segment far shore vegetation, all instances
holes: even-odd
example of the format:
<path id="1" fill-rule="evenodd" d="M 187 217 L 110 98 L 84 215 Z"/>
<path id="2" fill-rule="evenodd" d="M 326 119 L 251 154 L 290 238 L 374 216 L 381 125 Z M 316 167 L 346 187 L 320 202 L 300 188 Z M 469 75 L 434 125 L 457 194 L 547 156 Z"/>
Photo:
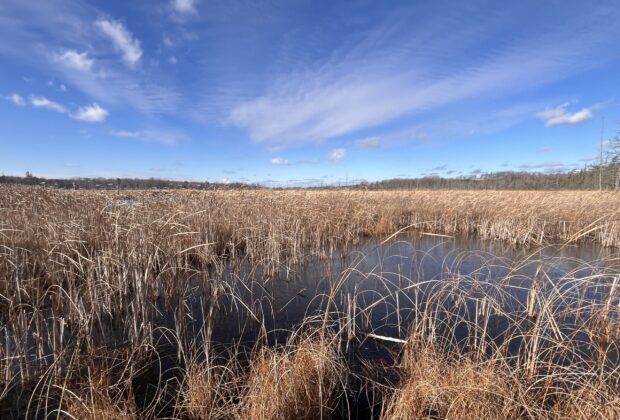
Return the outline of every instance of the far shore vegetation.
<path id="1" fill-rule="evenodd" d="M 380 190 L 401 189 L 437 189 L 500 190 L 620 190 L 620 146 L 616 146 L 603 164 L 592 164 L 579 169 L 556 171 L 550 173 L 531 171 L 506 171 L 485 173 L 480 171 L 460 176 L 451 176 L 434 173 L 415 178 L 402 177 L 372 182 L 361 180 L 349 180 L 341 182 L 327 182 L 307 180 L 299 183 L 292 183 L 281 188 L 290 188 L 299 187 L 324 189 L 345 188 Z M 39 177 L 28 172 L 23 176 L 0 175 L 0 184 L 38 185 L 69 189 L 249 189 L 273 187 L 270 183 L 250 182 L 218 182 L 173 180 L 153 178 L 85 178 L 81 177 L 57 179 Z"/>

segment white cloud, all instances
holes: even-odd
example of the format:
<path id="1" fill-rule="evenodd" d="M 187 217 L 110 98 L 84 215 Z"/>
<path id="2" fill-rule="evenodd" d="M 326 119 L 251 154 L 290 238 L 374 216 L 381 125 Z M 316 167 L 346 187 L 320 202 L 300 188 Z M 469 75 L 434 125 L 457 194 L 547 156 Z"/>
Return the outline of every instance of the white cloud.
<path id="1" fill-rule="evenodd" d="M 140 45 L 140 41 L 134 38 L 131 32 L 128 31 L 122 23 L 114 20 L 99 20 L 94 23 L 103 33 L 111 39 L 117 49 L 121 51 L 123 55 L 123 59 L 128 67 L 133 67 L 138 63 L 143 53 Z"/>
<path id="2" fill-rule="evenodd" d="M 586 16 L 575 18 L 574 28 L 537 28 L 536 36 L 518 37 L 513 42 L 482 55 L 480 46 L 494 38 L 500 26 L 496 16 L 482 14 L 480 24 L 473 30 L 470 25 L 453 25 L 451 19 L 423 22 L 416 26 L 409 25 L 405 17 L 380 22 L 355 43 L 349 42 L 336 46 L 327 59 L 312 61 L 308 65 L 281 69 L 256 95 L 240 99 L 229 114 L 228 122 L 245 130 L 254 142 L 285 147 L 308 143 L 316 143 L 407 118 L 423 118 L 431 111 L 451 106 L 474 107 L 484 99 L 504 98 L 551 83 L 600 65 L 602 60 L 592 60 L 594 52 L 609 44 L 608 34 L 604 28 L 593 29 Z M 587 109 L 569 121 L 579 121 L 588 117 Z M 424 43 L 414 41 L 427 38 L 426 33 L 439 33 Z M 454 41 L 468 40 L 464 43 Z"/>
<path id="3" fill-rule="evenodd" d="M 91 105 L 81 107 L 74 113 L 70 116 L 75 119 L 86 122 L 104 122 L 108 115 L 108 111 L 98 105 L 99 104 L 94 103 Z"/>
<path id="4" fill-rule="evenodd" d="M 58 90 L 58 91 L 65 92 L 67 91 L 67 89 L 65 85 L 63 84 L 62 83 L 57 85 L 54 81 L 51 80 L 47 82 L 47 85 Z"/>
<path id="5" fill-rule="evenodd" d="M 288 159 L 278 158 L 274 158 L 270 161 L 273 165 L 286 166 L 290 165 L 290 161 Z"/>
<path id="6" fill-rule="evenodd" d="M 145 130 L 140 132 L 142 139 L 148 142 L 154 142 L 167 145 L 173 145 L 185 139 L 185 135 L 181 132 L 172 130 L 165 131 L 159 130 Z"/>
<path id="7" fill-rule="evenodd" d="M 118 130 L 114 130 L 109 133 L 113 136 L 123 138 L 133 138 L 141 140 L 148 143 L 158 143 L 168 145 L 173 145 L 185 139 L 187 137 L 181 132 L 171 130 L 167 131 L 157 130 L 144 130 L 138 131 Z"/>
<path id="8" fill-rule="evenodd" d="M 567 110 L 570 103 L 566 102 L 554 108 L 548 108 L 543 111 L 536 114 L 538 118 L 544 121 L 546 126 L 549 127 L 560 125 L 577 125 L 585 122 L 591 119 L 593 116 L 591 108 L 584 108 L 579 111 L 572 113 Z"/>
<path id="9" fill-rule="evenodd" d="M 361 139 L 355 141 L 355 146 L 361 148 L 368 149 L 379 148 L 380 146 L 380 137 L 376 136 L 372 137 L 369 137 Z"/>
<path id="10" fill-rule="evenodd" d="M 117 137 L 128 138 L 136 138 L 140 137 L 140 132 L 138 131 L 117 130 L 116 130 L 114 130 L 110 132 L 110 134 Z"/>
<path id="11" fill-rule="evenodd" d="M 177 58 L 174 56 L 170 56 L 168 60 L 170 64 L 176 64 L 177 62 Z"/>
<path id="12" fill-rule="evenodd" d="M 32 106 L 39 108 L 44 108 L 55 111 L 61 113 L 66 113 L 67 111 L 65 107 L 60 104 L 50 100 L 44 97 L 38 96 L 32 96 L 30 99 Z"/>
<path id="13" fill-rule="evenodd" d="M 549 173 L 565 171 L 575 168 L 577 166 L 574 164 L 566 164 L 562 162 L 542 162 L 544 163 L 532 164 L 524 164 L 516 166 L 517 169 L 524 170 L 542 170 Z"/>
<path id="14" fill-rule="evenodd" d="M 326 159 L 328 160 L 335 161 L 339 161 L 343 160 L 346 156 L 346 150 L 341 148 L 337 148 L 339 149 L 333 149 L 327 157 Z"/>
<path id="15" fill-rule="evenodd" d="M 19 106 L 24 106 L 25 102 L 24 98 L 20 95 L 16 93 L 12 93 L 12 94 L 6 96 L 5 98 L 13 103 L 14 105 Z"/>
<path id="16" fill-rule="evenodd" d="M 197 13 L 196 6 L 196 0 L 172 0 L 171 5 L 174 11 L 180 14 L 186 15 L 195 14 Z"/>
<path id="17" fill-rule="evenodd" d="M 86 52 L 80 53 L 76 51 L 72 50 L 67 50 L 62 54 L 58 54 L 54 57 L 55 61 L 59 62 L 68 67 L 76 70 L 83 71 L 90 71 L 94 63 L 94 59 L 89 58 Z"/>
<path id="18" fill-rule="evenodd" d="M 171 38 L 165 35 L 163 37 L 163 42 L 166 47 L 170 48 L 174 47 L 174 43 Z"/>

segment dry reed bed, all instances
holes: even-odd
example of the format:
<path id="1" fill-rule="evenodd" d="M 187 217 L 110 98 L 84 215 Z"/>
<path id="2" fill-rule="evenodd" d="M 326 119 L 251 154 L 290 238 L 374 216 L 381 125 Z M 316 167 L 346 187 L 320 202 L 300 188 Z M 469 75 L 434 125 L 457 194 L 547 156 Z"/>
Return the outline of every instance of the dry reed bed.
<path id="1" fill-rule="evenodd" d="M 417 343 L 406 348 L 403 360 L 403 383 L 389 398 L 381 415 L 382 419 L 401 420 L 423 418 L 458 419 L 593 419 L 617 419 L 620 415 L 620 399 L 617 386 L 610 386 L 595 380 L 584 380 L 575 372 L 556 377 L 549 375 L 545 378 L 527 378 L 521 370 L 509 368 L 502 359 L 481 360 L 455 355 L 448 357 L 435 349 L 422 347 Z M 558 386 L 562 379 L 566 380 L 574 375 L 575 384 L 564 383 Z M 536 381 L 547 381 L 542 385 Z"/>
<path id="2" fill-rule="evenodd" d="M 83 418 L 186 417 L 242 418 L 247 412 L 262 413 L 257 418 L 311 418 L 319 411 L 332 415 L 347 383 L 342 345 L 361 340 L 356 322 L 373 310 L 350 303 L 345 309 L 329 304 L 316 333 L 304 335 L 275 350 L 259 345 L 240 359 L 250 359 L 249 366 L 239 366 L 234 357 L 224 365 L 211 356 L 210 333 L 220 297 L 227 294 L 250 312 L 255 302 L 246 302 L 224 283 L 224 274 L 242 262 L 261 269 L 267 279 L 283 268 L 303 263 L 310 256 L 328 257 L 335 251 L 342 251 L 366 237 L 382 239 L 408 229 L 447 235 L 469 234 L 521 244 L 559 242 L 596 242 L 608 247 L 620 245 L 619 195 L 593 192 L 337 191 L 207 191 L 139 192 L 66 191 L 34 187 L 0 186 L 0 403 L 19 401 L 10 412 Z M 425 296 L 426 304 L 412 307 L 416 315 L 401 362 L 401 383 L 384 386 L 367 379 L 367 386 L 381 388 L 385 394 L 384 418 L 436 415 L 441 418 L 462 417 L 464 411 L 474 416 L 513 418 L 525 417 L 612 418 L 619 414 L 617 361 L 620 276 L 611 270 L 583 279 L 567 275 L 568 288 L 558 289 L 541 274 L 520 287 L 528 294 L 525 303 L 513 297 L 509 278 L 492 290 L 474 278 L 448 277 L 436 281 L 430 289 L 409 278 L 401 288 Z M 174 348 L 183 373 L 166 379 L 162 368 L 152 403 L 138 407 L 136 377 L 149 366 L 146 359 L 162 364 L 156 350 L 163 335 Z M 196 272 L 211 280 L 200 302 L 208 313 L 198 339 L 187 332 L 187 321 L 193 317 L 188 302 L 197 291 L 190 280 Z M 510 320 L 512 337 L 521 343 L 517 359 L 506 344 L 494 346 L 487 327 L 497 317 Z M 466 356 L 456 350 L 450 340 L 465 323 L 470 330 Z M 333 302 L 348 280 L 346 273 L 336 280 L 328 298 Z M 174 321 L 172 328 L 156 326 L 163 309 Z M 598 302 L 585 297 L 589 287 L 601 290 Z M 377 297 L 377 304 L 393 304 L 393 296 Z M 247 315 L 261 322 L 259 312 Z M 561 361 L 573 358 L 568 367 Z"/>

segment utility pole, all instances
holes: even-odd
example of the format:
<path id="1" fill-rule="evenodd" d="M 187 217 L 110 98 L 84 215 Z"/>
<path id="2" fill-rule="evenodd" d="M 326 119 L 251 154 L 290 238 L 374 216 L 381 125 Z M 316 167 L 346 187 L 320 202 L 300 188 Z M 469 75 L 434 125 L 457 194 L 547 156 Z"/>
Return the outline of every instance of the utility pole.
<path id="1" fill-rule="evenodd" d="M 600 153 L 599 174 L 599 191 L 602 191 L 602 182 L 603 160 L 603 154 L 604 132 L 604 126 L 605 118 L 603 115 L 602 120 L 601 132 L 600 147 Z"/>

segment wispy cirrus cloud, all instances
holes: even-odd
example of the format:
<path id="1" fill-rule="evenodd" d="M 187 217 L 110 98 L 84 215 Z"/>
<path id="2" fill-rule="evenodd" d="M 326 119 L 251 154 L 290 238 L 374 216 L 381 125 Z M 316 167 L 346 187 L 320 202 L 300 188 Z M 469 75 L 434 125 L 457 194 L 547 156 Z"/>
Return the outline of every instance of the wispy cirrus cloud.
<path id="1" fill-rule="evenodd" d="M 85 122 L 101 122 L 105 121 L 110 112 L 100 106 L 96 103 L 80 107 L 72 113 L 63 105 L 59 103 L 42 96 L 30 95 L 30 104 L 36 108 L 43 108 L 54 111 L 59 113 L 66 114 L 73 119 Z"/>
<path id="2" fill-rule="evenodd" d="M 80 53 L 76 51 L 72 50 L 67 50 L 60 54 L 56 54 L 54 57 L 55 60 L 69 68 L 81 71 L 90 71 L 94 63 L 94 59 L 88 57 L 88 54 L 85 52 Z"/>
<path id="3" fill-rule="evenodd" d="M 112 130 L 109 134 L 115 137 L 136 139 L 148 143 L 157 143 L 172 146 L 186 139 L 188 137 L 183 132 L 175 130 L 164 130 L 146 129 L 144 130 L 133 131 L 127 130 Z"/>
<path id="4" fill-rule="evenodd" d="M 459 14 L 457 7 L 453 17 L 449 11 L 443 18 L 411 26 L 404 12 L 403 18 L 393 17 L 377 25 L 355 44 L 350 43 L 334 50 L 328 59 L 308 63 L 305 69 L 281 70 L 266 86 L 262 94 L 236 103 L 229 114 L 228 122 L 245 130 L 254 142 L 282 146 L 291 146 L 322 141 L 407 119 L 420 118 L 435 110 L 467 104 L 478 104 L 482 99 L 503 98 L 577 74 L 600 64 L 602 60 L 592 60 L 596 54 L 606 51 L 618 29 L 592 24 L 603 20 L 602 10 L 594 8 L 588 16 L 570 15 L 571 27 L 534 26 L 530 32 L 484 55 L 480 54 L 481 46 L 496 37 L 502 25 L 511 26 L 513 17 L 506 11 L 475 16 L 480 21 L 475 30 L 462 22 L 469 19 L 469 14 Z M 569 122 L 582 120 L 588 116 L 586 111 L 571 118 Z M 426 33 L 441 34 L 428 40 Z M 429 42 L 416 42 L 422 38 Z"/>
<path id="5" fill-rule="evenodd" d="M 574 164 L 569 164 L 561 162 L 541 162 L 543 163 L 531 164 L 524 164 L 516 166 L 516 169 L 528 171 L 534 170 L 535 171 L 542 171 L 547 173 L 551 173 L 564 172 L 574 169 L 576 169 L 578 165 Z"/>
<path id="6" fill-rule="evenodd" d="M 380 147 L 381 145 L 381 138 L 378 136 L 372 136 L 374 137 L 369 137 L 357 140 L 354 143 L 356 147 L 364 149 L 375 149 Z"/>
<path id="7" fill-rule="evenodd" d="M 30 101 L 31 105 L 37 108 L 43 108 L 51 110 L 56 112 L 63 113 L 68 113 L 67 109 L 62 105 L 47 98 L 42 96 L 31 96 Z"/>
<path id="8" fill-rule="evenodd" d="M 22 96 L 16 93 L 12 93 L 12 94 L 7 95 L 6 94 L 5 99 L 13 103 L 14 105 L 19 106 L 25 106 L 26 102 Z"/>
<path id="9" fill-rule="evenodd" d="M 16 0 L 0 1 L 0 38 L 4 40 L 0 45 L 0 55 L 13 62 L 36 69 L 46 69 L 46 76 L 60 81 L 73 91 L 78 92 L 107 107 L 121 106 L 146 115 L 176 114 L 180 107 L 182 94 L 171 82 L 169 76 L 160 72 L 149 72 L 148 77 L 135 71 L 130 63 L 140 63 L 144 54 L 140 43 L 124 24 L 108 18 L 101 18 L 108 13 L 85 2 L 77 3 L 67 0 L 51 0 L 43 2 L 32 2 Z M 103 27 L 119 41 L 119 47 L 101 27 L 104 21 Z M 122 60 L 118 60 L 113 51 L 120 52 Z M 67 51 L 72 51 L 82 56 L 70 54 L 63 58 Z M 89 69 L 88 60 L 94 60 Z M 126 43 L 128 48 L 118 48 Z M 123 38 L 123 27 L 127 33 Z"/>
<path id="10" fill-rule="evenodd" d="M 140 60 L 143 54 L 140 41 L 135 38 L 120 21 L 109 19 L 103 19 L 95 21 L 95 26 L 112 41 L 117 50 L 118 50 L 122 53 L 124 61 L 128 67 L 133 68 Z"/>
<path id="11" fill-rule="evenodd" d="M 113 130 L 109 133 L 115 137 L 128 138 L 136 138 L 140 137 L 140 132 L 138 131 L 118 130 Z"/>
<path id="12" fill-rule="evenodd" d="M 346 150 L 342 148 L 336 148 L 338 149 L 333 149 L 328 155 L 326 158 L 327 160 L 336 162 L 344 160 L 346 156 Z"/>
<path id="13" fill-rule="evenodd" d="M 54 81 L 50 80 L 47 83 L 48 86 L 53 88 L 61 92 L 67 92 L 67 88 L 65 84 L 61 83 L 55 83 Z"/>
<path id="14" fill-rule="evenodd" d="M 280 158 L 276 157 L 271 159 L 271 163 L 272 165 L 281 166 L 288 166 L 291 164 L 289 160 L 288 159 Z"/>
<path id="15" fill-rule="evenodd" d="M 191 15 L 196 15 L 197 13 L 196 5 L 198 0 L 172 0 L 170 5 L 176 17 L 185 17 Z"/>

